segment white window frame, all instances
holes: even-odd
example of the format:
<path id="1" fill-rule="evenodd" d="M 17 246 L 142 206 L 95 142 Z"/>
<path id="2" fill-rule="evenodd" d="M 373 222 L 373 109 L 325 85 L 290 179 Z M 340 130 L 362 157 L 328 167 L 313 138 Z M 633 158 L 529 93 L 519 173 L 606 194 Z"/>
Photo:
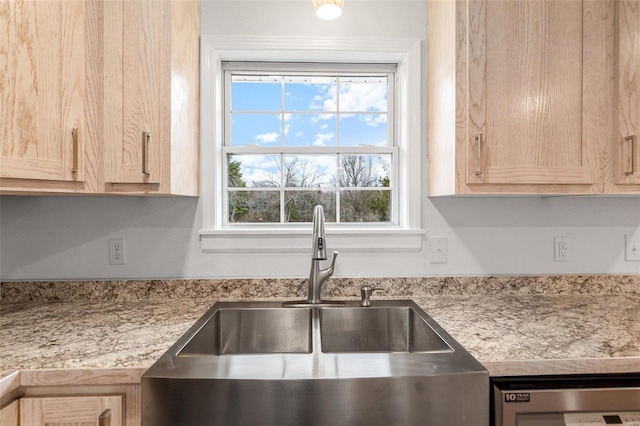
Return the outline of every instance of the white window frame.
<path id="1" fill-rule="evenodd" d="M 223 66 L 225 94 L 224 106 L 225 112 L 225 121 L 222 163 L 216 167 L 227 168 L 227 158 L 228 154 L 273 155 L 370 155 L 388 154 L 392 157 L 390 172 L 391 186 L 387 189 L 391 192 L 390 221 L 382 223 L 331 222 L 331 226 L 377 227 L 398 225 L 397 215 L 398 211 L 397 181 L 398 177 L 398 152 L 394 119 L 395 115 L 395 64 L 374 64 L 363 69 L 363 64 L 323 64 L 295 63 L 287 64 L 268 62 L 225 62 Z M 234 146 L 230 144 L 231 136 L 231 101 L 231 78 L 232 74 L 281 75 L 323 75 L 332 77 L 364 74 L 384 77 L 388 79 L 387 87 L 388 103 L 387 108 L 383 113 L 387 116 L 386 126 L 387 130 L 386 135 L 388 144 L 384 146 L 355 146 L 347 147 L 337 146 L 319 147 L 307 146 L 303 147 L 283 146 L 256 147 L 248 146 Z M 252 223 L 229 223 L 227 215 L 228 193 L 224 191 L 221 205 L 223 209 L 222 228 L 232 229 L 234 227 L 281 227 L 285 222 L 272 223 L 268 225 Z M 280 187 L 270 188 L 269 191 L 279 192 L 281 205 L 284 205 L 284 193 L 292 188 Z M 290 222 L 283 226 L 288 228 L 298 226 L 309 228 L 309 224 Z M 363 188 L 346 188 L 337 186 L 322 188 L 328 190 L 358 190 Z M 223 187 L 228 189 L 228 174 L 223 172 Z M 339 109 L 336 116 L 363 112 L 345 111 Z M 280 215 L 282 221 L 286 212 L 281 208 Z M 368 114 L 381 114 L 377 111 L 367 111 Z M 283 119 L 281 124 L 283 135 L 285 122 Z M 242 191 L 253 190 L 250 188 L 237 188 Z M 380 187 L 371 187 L 372 190 L 379 191 Z M 285 110 L 281 109 L 280 114 L 284 114 Z M 281 108 L 285 108 L 283 99 Z M 338 203 L 335 208 L 339 211 Z"/>
<path id="2" fill-rule="evenodd" d="M 420 40 L 408 39 L 330 39 L 274 37 L 213 37 L 202 36 L 201 42 L 201 207 L 203 228 L 199 232 L 204 252 L 304 252 L 310 250 L 310 227 L 284 224 L 272 224 L 248 227 L 225 225 L 222 206 L 225 191 L 223 170 L 211 166 L 223 164 L 223 135 L 224 104 L 223 93 L 224 75 L 221 62 L 230 61 L 322 62 L 364 63 L 397 63 L 395 88 L 396 94 L 395 116 L 398 170 L 404 171 L 398 174 L 396 194 L 399 200 L 397 216 L 398 224 L 394 226 L 367 226 L 361 223 L 350 226 L 334 226 L 326 224 L 327 241 L 329 250 L 365 252 L 376 251 L 417 251 L 421 249 L 425 231 L 421 226 L 423 145 L 421 127 L 421 57 Z"/>

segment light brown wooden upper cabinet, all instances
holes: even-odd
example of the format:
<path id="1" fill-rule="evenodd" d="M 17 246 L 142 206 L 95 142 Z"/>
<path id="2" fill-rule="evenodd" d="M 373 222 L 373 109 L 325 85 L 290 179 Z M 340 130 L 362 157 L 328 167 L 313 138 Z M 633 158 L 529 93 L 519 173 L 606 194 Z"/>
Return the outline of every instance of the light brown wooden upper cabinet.
<path id="1" fill-rule="evenodd" d="M 85 2 L 62 0 L 0 0 L 0 191 L 84 192 L 86 119 L 85 114 Z"/>
<path id="2" fill-rule="evenodd" d="M 520 193 L 594 194 L 604 192 L 603 153 L 611 142 L 613 125 L 613 5 L 611 1 L 499 0 L 433 0 L 428 2 L 428 117 L 429 195 Z"/>
<path id="3" fill-rule="evenodd" d="M 615 66 L 616 84 L 617 129 L 613 151 L 616 161 L 614 171 L 614 192 L 627 193 L 631 192 L 640 193 L 640 0 L 615 0 L 615 36 L 616 62 Z"/>
<path id="4" fill-rule="evenodd" d="M 183 1 L 135 1 L 104 1 L 104 84 L 103 88 L 105 191 L 117 193 L 198 195 L 199 178 L 198 152 L 199 148 L 199 2 L 191 0 Z"/>
<path id="5" fill-rule="evenodd" d="M 199 195 L 199 51 L 200 9 L 198 0 L 0 0 L 0 193 L 46 194 L 51 193 L 112 193 L 128 195 Z"/>

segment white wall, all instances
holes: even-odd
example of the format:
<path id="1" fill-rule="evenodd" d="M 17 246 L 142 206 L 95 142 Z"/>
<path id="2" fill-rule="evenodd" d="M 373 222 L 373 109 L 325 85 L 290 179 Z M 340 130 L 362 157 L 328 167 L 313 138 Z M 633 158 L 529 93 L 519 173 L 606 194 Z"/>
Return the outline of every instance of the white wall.
<path id="1" fill-rule="evenodd" d="M 198 198 L 38 197 L 4 196 L 0 198 L 0 280 L 19 280 L 137 278 L 300 277 L 308 275 L 309 259 L 307 254 L 274 254 L 252 255 L 202 253 L 198 236 L 201 220 Z M 425 239 L 422 252 L 396 253 L 341 253 L 335 276 L 399 276 L 515 274 L 640 273 L 640 262 L 625 262 L 624 257 L 624 236 L 631 233 L 640 237 L 640 197 L 488 197 L 431 199 L 423 198 L 423 224 L 428 236 L 448 236 L 449 260 L 447 264 L 430 264 Z M 426 38 L 426 3 L 422 1 L 347 1 L 343 16 L 335 22 L 322 22 L 314 17 L 310 0 L 274 1 L 215 1 L 202 2 L 202 33 L 209 35 L 259 35 L 339 37 Z M 107 249 L 109 238 L 125 238 L 127 265 L 109 265 Z M 569 236 L 571 240 L 571 261 L 560 263 L 553 261 L 553 236 Z"/>

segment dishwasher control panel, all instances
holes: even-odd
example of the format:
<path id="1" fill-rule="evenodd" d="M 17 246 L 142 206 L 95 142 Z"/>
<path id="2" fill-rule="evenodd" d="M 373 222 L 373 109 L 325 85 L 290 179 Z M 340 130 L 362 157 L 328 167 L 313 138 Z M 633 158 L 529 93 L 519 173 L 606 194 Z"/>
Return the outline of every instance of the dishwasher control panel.
<path id="1" fill-rule="evenodd" d="M 564 413 L 564 421 L 566 426 L 598 426 L 615 425 L 640 426 L 640 412 L 593 412 L 589 413 Z"/>

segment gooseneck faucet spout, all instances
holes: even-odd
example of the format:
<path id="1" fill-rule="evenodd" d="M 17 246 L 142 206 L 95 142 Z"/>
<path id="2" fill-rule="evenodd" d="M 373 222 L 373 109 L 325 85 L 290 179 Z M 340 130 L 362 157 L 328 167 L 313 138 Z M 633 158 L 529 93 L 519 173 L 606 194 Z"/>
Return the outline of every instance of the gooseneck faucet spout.
<path id="1" fill-rule="evenodd" d="M 311 268 L 308 283 L 308 293 L 307 300 L 299 301 L 284 302 L 283 306 L 298 307 L 311 305 L 341 305 L 345 302 L 333 301 L 325 301 L 321 299 L 321 294 L 322 286 L 334 273 L 338 252 L 334 251 L 331 265 L 325 269 L 320 269 L 320 261 L 327 260 L 326 249 L 325 228 L 324 221 L 325 223 L 324 212 L 322 206 L 318 205 L 314 207 L 313 221 L 312 240 Z"/>
<path id="2" fill-rule="evenodd" d="M 326 253 L 324 217 L 323 207 L 320 204 L 314 207 L 313 222 L 312 257 L 310 274 L 308 282 L 308 303 L 315 304 L 321 303 L 321 291 L 323 283 L 333 274 L 335 268 L 335 264 L 338 253 L 334 251 L 331 265 L 325 269 L 320 269 L 320 261 L 327 259 Z"/>
<path id="3" fill-rule="evenodd" d="M 312 260 L 327 260 L 325 242 L 325 222 L 323 209 L 321 205 L 316 205 L 313 213 L 312 250 Z"/>

